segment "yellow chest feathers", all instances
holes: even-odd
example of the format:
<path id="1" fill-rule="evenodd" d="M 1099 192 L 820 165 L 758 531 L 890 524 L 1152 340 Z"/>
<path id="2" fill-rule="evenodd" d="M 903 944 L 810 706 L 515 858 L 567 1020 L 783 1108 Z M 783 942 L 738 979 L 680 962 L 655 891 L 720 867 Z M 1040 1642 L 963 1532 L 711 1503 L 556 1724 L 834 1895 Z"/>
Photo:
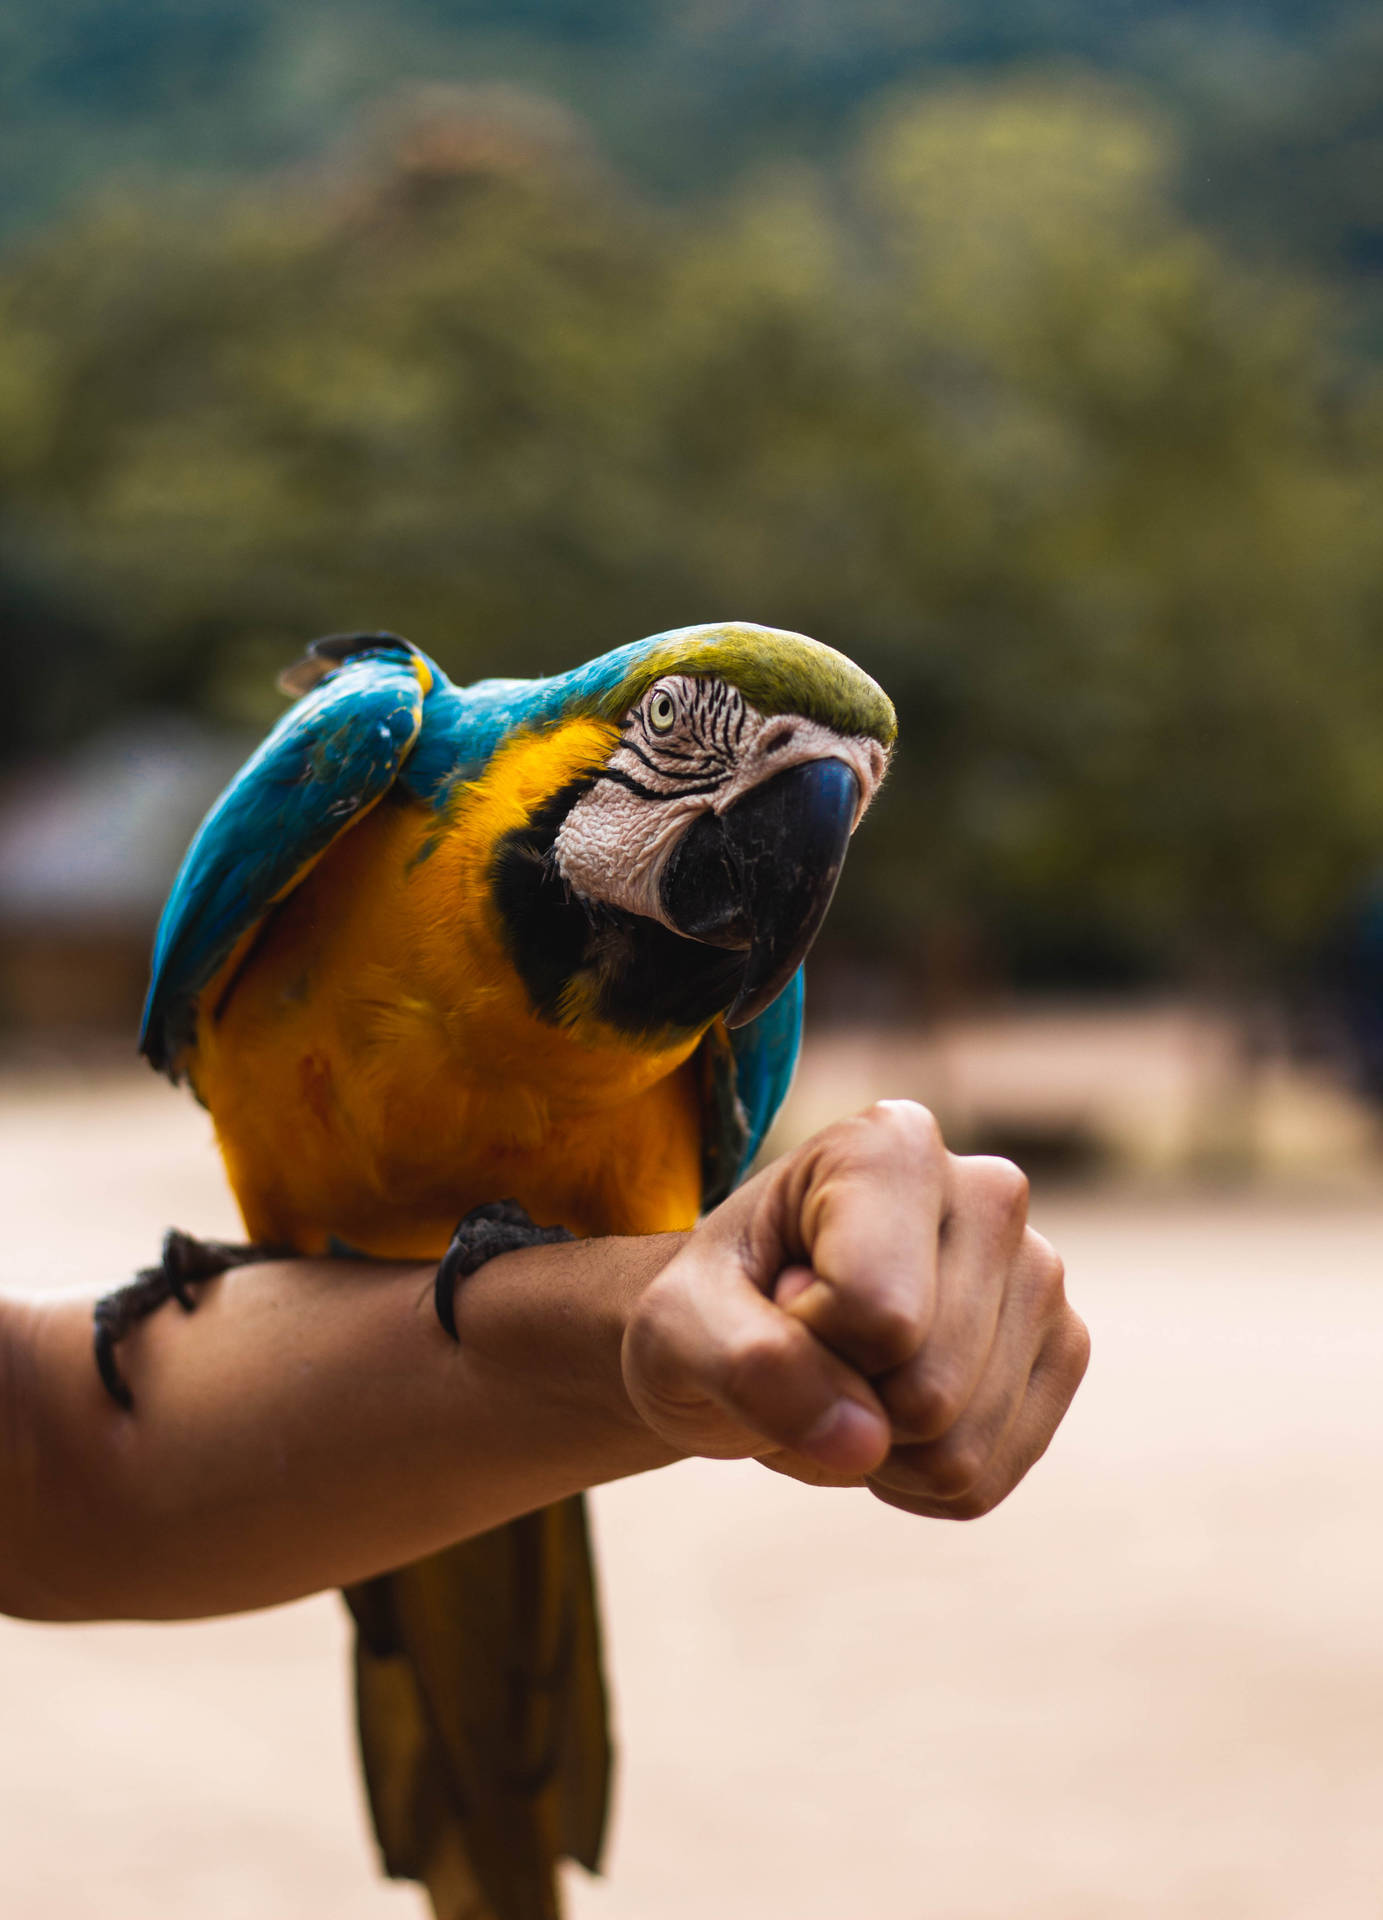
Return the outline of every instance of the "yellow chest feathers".
<path id="1" fill-rule="evenodd" d="M 700 1121 L 692 1038 L 638 1044 L 589 1020 L 570 1030 L 537 1018 L 516 972 L 489 893 L 489 863 L 500 836 L 526 823 L 537 803 L 609 751 L 609 728 L 586 721 L 500 754 L 439 833 L 437 816 L 405 800 L 387 800 L 350 829 L 275 911 L 247 953 L 237 954 L 203 995 L 192 1076 L 213 1120 L 250 1235 L 320 1251 L 332 1236 L 370 1254 L 425 1258 L 441 1253 L 459 1216 L 483 1201 L 515 1197 L 543 1224 L 559 1222 L 582 1234 L 666 1230 L 691 1224 L 700 1207 Z"/>

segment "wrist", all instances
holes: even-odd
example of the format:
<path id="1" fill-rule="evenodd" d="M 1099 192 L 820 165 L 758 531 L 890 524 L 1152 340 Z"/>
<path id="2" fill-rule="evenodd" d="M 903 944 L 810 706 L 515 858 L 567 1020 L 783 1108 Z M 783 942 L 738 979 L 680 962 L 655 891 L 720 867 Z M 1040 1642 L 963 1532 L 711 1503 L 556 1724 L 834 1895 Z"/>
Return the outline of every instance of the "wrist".
<path id="1" fill-rule="evenodd" d="M 668 1234 L 580 1240 L 557 1249 L 539 1248 L 499 1256 L 460 1285 L 456 1307 L 460 1352 L 485 1369 L 524 1375 L 532 1395 L 562 1421 L 589 1433 L 594 1422 L 626 1474 L 665 1463 L 681 1456 L 650 1428 L 627 1390 L 624 1366 L 626 1336 L 646 1291 L 686 1242 L 688 1234 Z"/>

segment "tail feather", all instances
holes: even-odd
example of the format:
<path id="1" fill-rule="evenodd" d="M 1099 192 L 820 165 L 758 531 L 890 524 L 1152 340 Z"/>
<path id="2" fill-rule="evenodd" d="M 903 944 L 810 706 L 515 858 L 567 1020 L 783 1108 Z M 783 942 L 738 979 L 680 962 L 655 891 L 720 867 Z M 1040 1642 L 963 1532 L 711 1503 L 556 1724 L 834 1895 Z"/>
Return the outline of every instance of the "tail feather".
<path id="1" fill-rule="evenodd" d="M 565 1854 L 597 1871 L 605 1825 L 611 1760 L 597 1608 L 583 1502 L 578 1496 L 347 1592 L 357 1623 L 357 1692 L 362 1762 L 385 1867 L 391 1876 L 423 1880 L 440 1920 L 560 1920 L 555 1864 Z"/>

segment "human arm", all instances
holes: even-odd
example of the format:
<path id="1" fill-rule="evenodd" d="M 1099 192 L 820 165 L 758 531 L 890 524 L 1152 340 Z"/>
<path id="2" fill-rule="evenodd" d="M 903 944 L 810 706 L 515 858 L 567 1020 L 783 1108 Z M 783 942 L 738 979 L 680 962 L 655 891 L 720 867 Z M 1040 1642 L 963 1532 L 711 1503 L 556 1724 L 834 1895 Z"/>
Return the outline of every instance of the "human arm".
<path id="1" fill-rule="evenodd" d="M 185 1617 L 263 1605 L 368 1576 L 574 1491 L 692 1454 L 754 1454 L 810 1480 L 859 1482 L 912 1511 L 963 1514 L 996 1503 L 1045 1447 L 1084 1368 L 1083 1329 L 1065 1304 L 1056 1257 L 1024 1229 L 1016 1170 L 947 1155 L 923 1110 L 896 1102 L 826 1130 L 735 1194 L 692 1235 L 590 1242 L 502 1255 L 465 1282 L 457 1295 L 459 1345 L 441 1335 L 432 1312 L 430 1272 L 303 1260 L 238 1269 L 207 1290 L 194 1318 L 165 1309 L 123 1351 L 138 1411 L 125 1414 L 101 1391 L 90 1356 L 90 1300 L 0 1301 L 0 1608 L 40 1618 Z M 842 1393 L 865 1410 L 862 1426 L 809 1434 Z M 807 1253 L 827 1291 L 812 1293 Z"/>
<path id="2" fill-rule="evenodd" d="M 121 1348 L 136 1411 L 119 1409 L 99 1384 L 91 1352 L 91 1299 L 83 1294 L 0 1302 L 0 1610 L 46 1619 L 195 1617 L 277 1603 L 383 1571 L 587 1486 L 666 1463 L 676 1456 L 632 1410 L 620 1384 L 620 1344 L 633 1300 L 681 1242 L 681 1237 L 587 1242 L 510 1254 L 479 1270 L 457 1293 L 459 1345 L 442 1334 L 432 1304 L 432 1270 L 310 1258 L 240 1267 L 204 1289 L 194 1317 L 166 1307 Z"/>

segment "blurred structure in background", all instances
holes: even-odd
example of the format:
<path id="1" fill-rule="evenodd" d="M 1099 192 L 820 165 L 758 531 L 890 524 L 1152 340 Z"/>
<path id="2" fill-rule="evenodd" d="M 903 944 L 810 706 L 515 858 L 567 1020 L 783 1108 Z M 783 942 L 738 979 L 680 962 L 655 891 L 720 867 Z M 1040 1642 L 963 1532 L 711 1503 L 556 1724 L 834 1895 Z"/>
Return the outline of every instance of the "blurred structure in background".
<path id="1" fill-rule="evenodd" d="M 232 744 L 189 719 L 149 716 L 95 736 L 58 761 L 34 765 L 0 793 L 0 1016 L 13 1031 L 66 1041 L 134 1033 L 147 982 L 150 939 L 173 870 L 204 811 L 243 757 L 249 741 Z"/>
<path id="2" fill-rule="evenodd" d="M 1327 942 L 1318 980 L 1324 1047 L 1337 1051 L 1346 1078 L 1366 1097 L 1383 1110 L 1383 873 L 1373 876 L 1341 918 Z"/>
<path id="3" fill-rule="evenodd" d="M 5 749 L 18 769 L 157 710 L 218 731 L 260 729 L 278 712 L 272 677 L 314 632 L 387 625 L 425 646 L 457 677 L 551 670 L 665 625 L 739 615 L 808 631 L 856 655 L 898 701 L 904 750 L 822 945 L 816 1005 L 908 1024 L 975 1014 L 1030 992 L 1180 997 L 1215 1019 L 1244 1071 L 1284 1045 L 1330 930 L 1383 859 L 1383 387 L 1373 350 L 1382 339 L 1383 179 L 1376 167 L 1383 33 L 1367 5 L 1109 9 L 1008 0 L 977 25 L 929 8 L 409 1 L 384 13 L 242 0 L 190 11 L 139 0 L 26 0 L 10 12 L 6 151 L 19 186 L 0 274 L 0 561 Z M 34 776 L 23 773 L 7 832 L 33 845 Z M 94 903 L 89 850 L 73 856 L 68 897 Z M 36 1018 L 34 991 L 9 987 L 10 1021 Z M 147 871 L 169 874 L 171 850 L 150 840 Z"/>

